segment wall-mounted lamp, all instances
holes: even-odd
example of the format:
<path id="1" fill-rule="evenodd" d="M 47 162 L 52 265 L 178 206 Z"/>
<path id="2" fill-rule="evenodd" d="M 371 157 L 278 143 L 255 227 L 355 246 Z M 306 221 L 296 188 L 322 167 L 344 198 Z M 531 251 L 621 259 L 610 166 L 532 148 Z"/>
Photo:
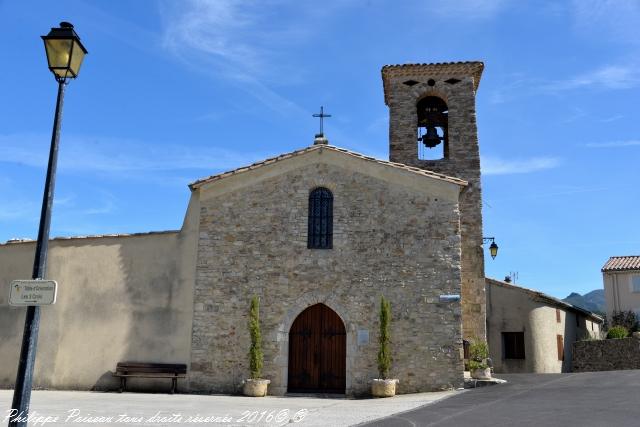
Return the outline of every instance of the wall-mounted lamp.
<path id="1" fill-rule="evenodd" d="M 492 242 L 490 246 L 489 247 L 490 254 L 493 260 L 494 259 L 495 259 L 497 255 L 499 246 L 495 243 L 495 238 L 493 237 L 483 237 L 483 243 L 489 242 L 490 241 Z"/>

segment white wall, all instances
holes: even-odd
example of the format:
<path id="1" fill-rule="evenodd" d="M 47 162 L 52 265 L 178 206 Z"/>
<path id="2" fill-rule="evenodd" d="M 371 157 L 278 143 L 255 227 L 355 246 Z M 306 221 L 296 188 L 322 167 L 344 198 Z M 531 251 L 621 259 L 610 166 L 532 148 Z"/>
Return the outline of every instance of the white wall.
<path id="1" fill-rule="evenodd" d="M 189 363 L 197 230 L 197 203 L 192 201 L 182 231 L 117 237 L 57 239 L 50 242 L 47 277 L 58 281 L 58 299 L 55 305 L 42 307 L 34 387 L 69 389 L 99 389 L 115 387 L 117 381 L 110 375 L 119 361 L 131 361 Z M 12 387 L 15 381 L 26 307 L 8 307 L 9 284 L 13 279 L 30 279 L 35 249 L 35 242 L 0 244 L 0 362 L 0 387 Z"/>

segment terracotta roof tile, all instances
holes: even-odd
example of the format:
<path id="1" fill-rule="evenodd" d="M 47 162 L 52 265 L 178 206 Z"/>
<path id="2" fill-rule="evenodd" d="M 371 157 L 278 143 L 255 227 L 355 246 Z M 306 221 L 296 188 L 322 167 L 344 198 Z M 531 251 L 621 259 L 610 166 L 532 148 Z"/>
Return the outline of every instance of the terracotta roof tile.
<path id="1" fill-rule="evenodd" d="M 486 277 L 484 282 L 488 285 L 494 285 L 523 292 L 542 302 L 581 313 L 600 323 L 603 323 L 603 318 L 600 316 L 590 311 L 566 302 L 538 291 L 526 288 L 502 281 Z"/>
<path id="2" fill-rule="evenodd" d="M 640 256 L 616 256 L 610 257 L 601 270 L 602 272 L 613 271 L 619 271 L 640 270 Z"/>
<path id="3" fill-rule="evenodd" d="M 348 150 L 329 145 L 313 145 L 306 148 L 283 154 L 279 156 L 271 158 L 232 170 L 200 179 L 190 184 L 189 187 L 193 190 L 198 188 L 207 183 L 215 181 L 261 167 L 317 150 L 328 150 L 341 153 L 371 162 L 373 162 L 390 167 L 404 170 L 424 176 L 450 182 L 462 186 L 466 186 L 467 182 L 461 179 L 398 163 L 382 160 L 367 156 Z"/>

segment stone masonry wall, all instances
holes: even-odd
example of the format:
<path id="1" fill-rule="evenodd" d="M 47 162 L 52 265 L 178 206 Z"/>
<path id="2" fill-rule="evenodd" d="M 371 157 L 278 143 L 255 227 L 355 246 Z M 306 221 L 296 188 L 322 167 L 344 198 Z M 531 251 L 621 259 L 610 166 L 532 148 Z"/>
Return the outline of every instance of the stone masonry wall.
<path id="1" fill-rule="evenodd" d="M 573 372 L 583 372 L 636 369 L 640 369 L 640 339 L 636 338 L 626 338 L 624 339 L 612 339 L 588 341 L 579 341 L 573 343 Z"/>
<path id="2" fill-rule="evenodd" d="M 247 315 L 252 294 L 259 295 L 265 360 L 263 376 L 271 380 L 269 394 L 286 393 L 288 357 L 288 332 L 297 315 L 311 305 L 321 302 L 333 309 L 344 321 L 347 333 L 346 394 L 368 393 L 370 380 L 377 377 L 376 359 L 379 300 L 381 293 L 390 300 L 392 311 L 393 364 L 391 376 L 399 379 L 399 393 L 406 393 L 460 387 L 464 381 L 461 357 L 461 308 L 459 303 L 439 303 L 439 295 L 460 293 L 460 247 L 458 207 L 456 203 L 354 171 L 323 163 L 312 164 L 218 196 L 206 196 L 206 188 L 201 189 L 201 212 L 193 327 L 190 387 L 195 391 L 218 392 L 237 392 L 242 380 L 248 377 L 247 355 L 250 337 L 247 328 Z M 334 233 L 333 250 L 307 250 L 307 213 L 309 191 L 318 186 L 325 186 L 334 193 Z M 369 343 L 358 343 L 357 332 L 369 330 Z"/>
<path id="3" fill-rule="evenodd" d="M 474 82 L 472 76 L 456 75 L 434 75 L 435 85 L 430 87 L 426 82 L 432 77 L 421 72 L 422 75 L 404 75 L 390 79 L 387 91 L 390 114 L 390 161 L 401 163 L 437 172 L 466 180 L 469 184 L 461 195 L 460 202 L 462 245 L 462 284 L 463 334 L 465 338 L 476 339 L 486 339 L 486 301 L 484 283 L 484 257 L 482 245 L 482 210 L 479 149 L 477 135 Z M 436 96 L 442 98 L 449 107 L 448 129 L 449 135 L 448 158 L 437 160 L 419 160 L 417 146 L 417 102 L 426 96 Z M 449 84 L 444 81 L 452 77 L 460 79 L 457 84 Z M 410 79 L 421 83 L 409 86 L 402 83 Z"/>

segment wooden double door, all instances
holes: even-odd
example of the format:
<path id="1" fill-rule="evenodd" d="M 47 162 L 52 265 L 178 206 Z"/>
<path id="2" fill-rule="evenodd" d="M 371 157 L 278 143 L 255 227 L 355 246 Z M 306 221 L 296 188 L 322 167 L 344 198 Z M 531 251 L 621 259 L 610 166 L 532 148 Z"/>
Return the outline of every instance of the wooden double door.
<path id="1" fill-rule="evenodd" d="M 344 324 L 338 315 L 324 304 L 316 304 L 303 311 L 295 320 L 289 333 L 288 392 L 308 392 L 345 393 L 346 375 L 346 333 Z"/>

